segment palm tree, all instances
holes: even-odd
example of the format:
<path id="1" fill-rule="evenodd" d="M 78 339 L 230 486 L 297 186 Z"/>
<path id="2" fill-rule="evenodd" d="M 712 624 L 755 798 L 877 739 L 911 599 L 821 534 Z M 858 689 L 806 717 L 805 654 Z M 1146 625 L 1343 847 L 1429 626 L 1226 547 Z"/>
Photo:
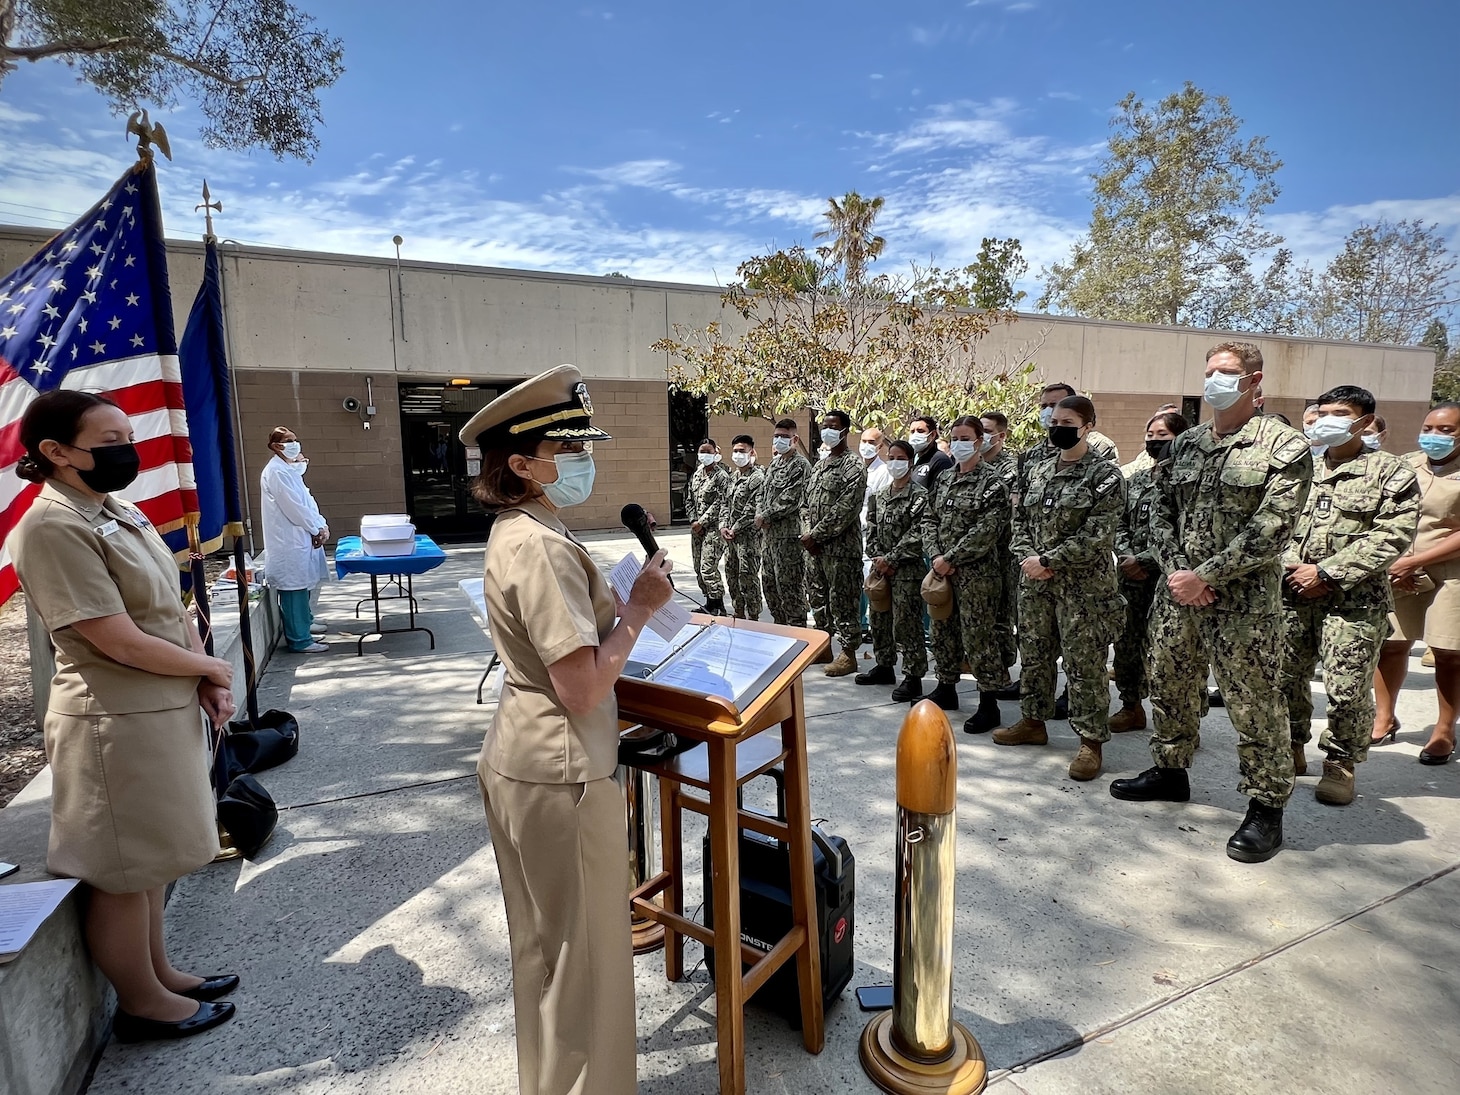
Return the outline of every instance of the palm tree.
<path id="1" fill-rule="evenodd" d="M 839 201 L 835 198 L 828 198 L 828 207 L 823 215 L 828 223 L 828 227 L 814 234 L 817 239 L 830 239 L 830 258 L 844 267 L 846 285 L 850 288 L 860 287 L 866 266 L 879 257 L 886 245 L 886 238 L 873 234 L 872 226 L 884 203 L 880 195 L 869 200 L 852 190 Z"/>

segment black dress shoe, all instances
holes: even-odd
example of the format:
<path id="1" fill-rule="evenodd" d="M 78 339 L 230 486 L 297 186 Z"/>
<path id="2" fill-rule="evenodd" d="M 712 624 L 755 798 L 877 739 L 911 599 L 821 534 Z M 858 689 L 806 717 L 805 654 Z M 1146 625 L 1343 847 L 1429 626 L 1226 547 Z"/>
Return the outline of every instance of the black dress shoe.
<path id="1" fill-rule="evenodd" d="M 1129 801 L 1157 801 L 1188 802 L 1190 797 L 1189 781 L 1186 769 L 1153 767 L 1132 778 L 1114 780 L 1110 785 L 1110 792 L 1113 797 Z"/>
<path id="2" fill-rule="evenodd" d="M 1013 681 L 1007 688 L 1000 689 L 993 693 L 994 698 L 1001 701 L 1006 700 L 1015 701 L 1021 698 L 1021 689 L 1019 681 Z"/>
<path id="3" fill-rule="evenodd" d="M 1227 853 L 1230 858 L 1241 862 L 1252 863 L 1263 862 L 1275 856 L 1282 846 L 1282 830 L 1283 808 L 1271 807 L 1252 799 L 1243 822 L 1227 843 Z"/>
<path id="4" fill-rule="evenodd" d="M 1418 759 L 1421 764 L 1434 766 L 1445 765 L 1450 759 L 1454 750 L 1447 751 L 1443 753 L 1431 753 L 1426 749 L 1419 752 Z"/>
<path id="5" fill-rule="evenodd" d="M 1068 704 L 1069 700 L 1068 686 L 1067 685 L 1055 702 L 1053 718 L 1057 720 L 1067 720 L 1069 717 L 1069 708 Z"/>
<path id="6" fill-rule="evenodd" d="M 895 702 L 912 702 L 923 696 L 923 685 L 921 677 L 906 676 L 900 684 L 892 691 L 890 699 Z"/>
<path id="7" fill-rule="evenodd" d="M 212 1001 L 231 994 L 241 984 L 238 975 L 226 974 L 206 978 L 200 985 L 188 990 L 179 990 L 177 994 L 199 1001 Z"/>
<path id="8" fill-rule="evenodd" d="M 234 1003 L 225 1002 L 200 1002 L 196 1012 L 188 1018 L 177 1022 L 168 1022 L 140 1017 L 118 1010 L 114 1019 L 113 1034 L 118 1042 L 128 1043 L 152 1040 L 170 1040 L 188 1037 L 216 1027 L 232 1018 L 236 1011 Z"/>
<path id="9" fill-rule="evenodd" d="M 995 693 L 981 692 L 978 710 L 963 724 L 963 732 L 971 734 L 984 734 L 1001 725 L 1001 713 Z"/>
<path id="10" fill-rule="evenodd" d="M 893 668 L 889 666 L 877 665 L 869 671 L 857 674 L 854 679 L 854 683 L 858 685 L 889 685 L 895 683 L 896 677 Z"/>
<path id="11" fill-rule="evenodd" d="M 1209 707 L 1221 708 L 1225 706 L 1224 696 L 1219 688 L 1213 688 L 1208 691 L 1208 701 Z"/>
<path id="12" fill-rule="evenodd" d="M 945 710 L 959 710 L 959 698 L 955 682 L 939 682 L 928 698 Z"/>

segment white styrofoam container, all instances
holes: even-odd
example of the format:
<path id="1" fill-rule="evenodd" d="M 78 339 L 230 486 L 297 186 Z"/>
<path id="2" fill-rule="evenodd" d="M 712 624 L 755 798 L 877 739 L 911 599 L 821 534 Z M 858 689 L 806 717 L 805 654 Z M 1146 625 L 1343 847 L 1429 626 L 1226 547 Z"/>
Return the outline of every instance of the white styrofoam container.
<path id="1" fill-rule="evenodd" d="M 378 514 L 362 516 L 360 533 L 362 541 L 397 540 L 403 538 L 412 538 L 414 534 L 414 526 L 408 514 Z"/>
<path id="2" fill-rule="evenodd" d="M 377 557 L 410 556 L 414 551 L 414 532 L 403 537 L 380 539 L 361 539 L 363 552 L 366 556 Z"/>

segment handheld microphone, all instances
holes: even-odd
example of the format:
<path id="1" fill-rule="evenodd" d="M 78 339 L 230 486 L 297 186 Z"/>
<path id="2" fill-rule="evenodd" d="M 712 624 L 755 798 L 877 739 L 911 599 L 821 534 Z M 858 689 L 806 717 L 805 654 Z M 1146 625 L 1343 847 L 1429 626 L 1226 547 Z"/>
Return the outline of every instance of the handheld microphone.
<path id="1" fill-rule="evenodd" d="M 641 504 L 629 503 L 622 508 L 620 516 L 622 525 L 635 535 L 646 553 L 646 558 L 651 558 L 660 550 L 649 524 L 648 516 Z"/>

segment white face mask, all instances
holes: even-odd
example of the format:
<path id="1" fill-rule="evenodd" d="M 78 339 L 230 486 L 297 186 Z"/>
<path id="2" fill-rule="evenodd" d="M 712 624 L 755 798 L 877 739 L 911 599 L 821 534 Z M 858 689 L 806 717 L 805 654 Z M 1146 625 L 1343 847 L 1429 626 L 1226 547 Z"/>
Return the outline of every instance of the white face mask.
<path id="1" fill-rule="evenodd" d="M 718 453 L 698 453 L 698 460 L 700 465 L 707 468 L 719 462 L 721 458 Z"/>
<path id="2" fill-rule="evenodd" d="M 1055 409 L 1054 407 L 1042 407 L 1039 412 L 1039 420 L 1043 428 L 1047 429 L 1052 425 Z"/>
<path id="3" fill-rule="evenodd" d="M 894 480 L 899 480 L 903 478 L 908 474 L 910 466 L 909 461 L 902 459 L 894 459 L 887 462 L 887 466 L 891 475 Z"/>
<path id="4" fill-rule="evenodd" d="M 921 452 L 930 444 L 930 435 L 927 433 L 911 432 L 908 439 L 910 444 L 916 452 Z"/>
<path id="5" fill-rule="evenodd" d="M 292 461 L 298 458 L 302 450 L 302 444 L 295 440 L 282 443 L 282 453 L 285 458 Z"/>
<path id="6" fill-rule="evenodd" d="M 1351 439 L 1355 420 L 1343 416 L 1333 415 L 1323 415 L 1304 431 L 1314 446 L 1334 447 L 1343 445 Z"/>
<path id="7" fill-rule="evenodd" d="M 842 431 L 835 429 L 822 429 L 820 433 L 822 444 L 829 450 L 836 447 L 840 442 L 843 436 Z"/>
<path id="8" fill-rule="evenodd" d="M 873 459 L 877 456 L 877 445 L 866 441 L 860 443 L 858 451 L 862 458 L 869 461 Z"/>
<path id="9" fill-rule="evenodd" d="M 979 442 L 975 440 L 953 440 L 950 444 L 950 455 L 956 463 L 961 464 L 972 458 L 979 450 Z"/>
<path id="10" fill-rule="evenodd" d="M 1365 448 L 1369 451 L 1378 451 L 1382 446 L 1382 440 L 1379 434 L 1367 434 L 1362 437 L 1362 442 Z"/>
<path id="11" fill-rule="evenodd" d="M 987 453 L 993 445 L 995 439 L 993 434 L 985 434 L 981 442 L 980 452 Z"/>
<path id="12" fill-rule="evenodd" d="M 775 436 L 772 441 L 773 451 L 777 454 L 784 454 L 790 452 L 793 446 L 792 438 L 783 436 Z"/>
<path id="13" fill-rule="evenodd" d="M 752 455 L 747 452 L 734 452 L 732 455 L 732 461 L 738 467 L 744 467 L 750 464 L 752 460 Z"/>
<path id="14" fill-rule="evenodd" d="M 1327 450 L 1328 446 L 1320 444 L 1310 444 L 1310 451 L 1313 459 L 1316 461 L 1323 457 Z"/>
<path id="15" fill-rule="evenodd" d="M 1217 410 L 1224 410 L 1235 404 L 1244 393 L 1240 389 L 1242 375 L 1218 372 L 1204 379 L 1204 400 Z"/>

